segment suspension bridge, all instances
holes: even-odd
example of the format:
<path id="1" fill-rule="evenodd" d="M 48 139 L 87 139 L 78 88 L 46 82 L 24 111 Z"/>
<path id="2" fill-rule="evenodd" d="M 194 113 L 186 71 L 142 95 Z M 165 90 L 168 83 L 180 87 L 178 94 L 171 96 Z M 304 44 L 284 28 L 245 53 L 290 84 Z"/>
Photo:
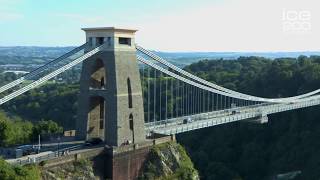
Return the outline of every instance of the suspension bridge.
<path id="1" fill-rule="evenodd" d="M 114 28 L 86 28 L 86 43 L 36 69 L 14 81 L 0 87 L 1 98 L 0 105 L 5 103 L 29 91 L 42 85 L 46 82 L 64 72 L 82 63 L 82 71 L 79 104 L 79 120 L 77 124 L 77 132 L 80 138 L 100 137 L 113 146 L 119 146 L 126 142 L 131 143 L 138 143 L 155 134 L 170 135 L 242 120 L 263 123 L 268 122 L 268 115 L 313 106 L 320 105 L 320 89 L 307 93 L 291 97 L 279 98 L 265 98 L 234 91 L 205 80 L 190 73 L 162 58 L 155 53 L 144 48 L 134 43 L 134 30 Z"/>

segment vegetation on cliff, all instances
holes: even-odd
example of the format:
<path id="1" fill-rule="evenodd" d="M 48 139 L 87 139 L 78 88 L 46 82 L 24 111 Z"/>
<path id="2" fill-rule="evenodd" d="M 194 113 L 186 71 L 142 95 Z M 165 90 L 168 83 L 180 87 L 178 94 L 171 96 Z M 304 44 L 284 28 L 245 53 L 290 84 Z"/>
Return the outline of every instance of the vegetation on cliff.
<path id="1" fill-rule="evenodd" d="M 44 168 L 42 171 L 41 176 L 42 180 L 51 180 L 70 179 L 80 179 L 91 180 L 95 180 L 96 178 L 94 174 L 91 161 L 87 159 L 79 159 L 79 160 L 72 162 L 49 168 Z"/>
<path id="2" fill-rule="evenodd" d="M 32 165 L 24 166 L 13 166 L 8 163 L 2 159 L 0 157 L 0 179 L 3 180 L 40 180 L 40 171 L 37 166 Z"/>
<path id="3" fill-rule="evenodd" d="M 161 180 L 179 179 L 182 180 L 194 180 L 199 179 L 198 172 L 194 167 L 192 162 L 184 149 L 181 145 L 176 143 L 170 142 L 171 143 L 166 143 L 155 146 L 152 148 L 144 165 L 139 179 L 144 180 L 154 179 Z"/>

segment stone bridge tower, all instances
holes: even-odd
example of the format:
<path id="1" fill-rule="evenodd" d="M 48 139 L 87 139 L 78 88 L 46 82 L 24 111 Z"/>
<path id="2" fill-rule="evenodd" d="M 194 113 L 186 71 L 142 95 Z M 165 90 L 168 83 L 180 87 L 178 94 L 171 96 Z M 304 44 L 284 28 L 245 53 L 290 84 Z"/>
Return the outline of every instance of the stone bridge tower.
<path id="1" fill-rule="evenodd" d="M 140 143 L 145 141 L 144 119 L 144 115 L 142 94 L 139 70 L 136 58 L 135 39 L 134 37 L 136 30 L 128 29 L 123 29 L 111 27 L 103 27 L 101 28 L 86 28 L 82 29 L 86 32 L 86 41 L 89 45 L 86 51 L 103 44 L 104 47 L 102 51 L 87 59 L 83 62 L 80 83 L 79 110 L 78 114 L 76 134 L 78 139 L 88 139 L 98 137 L 104 140 L 107 145 L 114 146 L 119 146 L 125 143 Z"/>

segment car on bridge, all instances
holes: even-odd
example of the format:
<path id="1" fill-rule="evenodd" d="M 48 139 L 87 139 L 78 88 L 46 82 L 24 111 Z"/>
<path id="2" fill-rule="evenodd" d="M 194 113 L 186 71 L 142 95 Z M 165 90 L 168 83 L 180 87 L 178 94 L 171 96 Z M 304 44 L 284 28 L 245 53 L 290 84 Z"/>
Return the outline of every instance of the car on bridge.
<path id="1" fill-rule="evenodd" d="M 101 144 L 103 141 L 101 138 L 92 138 L 90 139 L 84 142 L 86 143 L 83 145 L 88 146 L 93 146 Z"/>
<path id="2" fill-rule="evenodd" d="M 187 117 L 189 118 L 185 118 L 183 121 L 183 124 L 192 123 L 194 121 L 190 118 L 192 117 Z"/>
<path id="3" fill-rule="evenodd" d="M 239 110 L 232 110 L 231 114 L 233 115 L 241 113 L 241 111 Z"/>
<path id="4" fill-rule="evenodd" d="M 31 155 L 31 154 L 35 154 L 39 153 L 39 147 L 35 145 L 23 145 L 16 148 L 16 150 L 18 150 L 22 151 L 22 156 Z"/>

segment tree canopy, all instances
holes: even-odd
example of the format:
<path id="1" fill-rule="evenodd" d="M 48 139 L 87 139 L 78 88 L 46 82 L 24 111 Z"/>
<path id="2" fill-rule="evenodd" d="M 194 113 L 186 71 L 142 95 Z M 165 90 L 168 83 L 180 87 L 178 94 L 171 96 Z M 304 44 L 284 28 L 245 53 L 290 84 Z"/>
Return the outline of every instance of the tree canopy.
<path id="1" fill-rule="evenodd" d="M 0 179 L 3 180 L 40 180 L 40 171 L 36 166 L 32 165 L 22 167 L 20 166 L 13 166 L 8 163 L 2 159 L 0 157 Z"/>
<path id="2" fill-rule="evenodd" d="M 28 143 L 32 142 L 32 140 L 36 140 L 39 134 L 42 135 L 54 134 L 58 133 L 62 133 L 63 129 L 62 127 L 61 127 L 55 122 L 51 120 L 47 121 L 43 120 L 35 123 L 33 124 L 29 121 L 22 120 L 21 118 L 15 117 L 8 117 L 5 113 L 0 111 L 0 146 L 5 147 L 11 146 Z"/>
<path id="3" fill-rule="evenodd" d="M 177 136 L 178 141 L 186 147 L 202 178 L 206 180 L 227 180 L 244 179 L 242 180 L 270 179 L 277 174 L 298 171 L 302 172 L 295 180 L 301 179 L 315 180 L 320 178 L 320 154 L 318 153 L 320 148 L 320 142 L 318 139 L 320 132 L 320 108 L 316 106 L 315 107 L 280 113 L 273 115 L 269 115 L 269 123 L 265 124 L 253 124 L 242 122 L 232 123 L 181 134 Z M 302 56 L 296 59 L 286 58 L 271 60 L 258 57 L 242 57 L 236 60 L 206 60 L 190 65 L 186 69 L 208 80 L 229 88 L 242 92 L 265 97 L 283 97 L 292 96 L 311 91 L 319 88 L 320 76 L 320 57 L 316 56 L 308 57 Z"/>

